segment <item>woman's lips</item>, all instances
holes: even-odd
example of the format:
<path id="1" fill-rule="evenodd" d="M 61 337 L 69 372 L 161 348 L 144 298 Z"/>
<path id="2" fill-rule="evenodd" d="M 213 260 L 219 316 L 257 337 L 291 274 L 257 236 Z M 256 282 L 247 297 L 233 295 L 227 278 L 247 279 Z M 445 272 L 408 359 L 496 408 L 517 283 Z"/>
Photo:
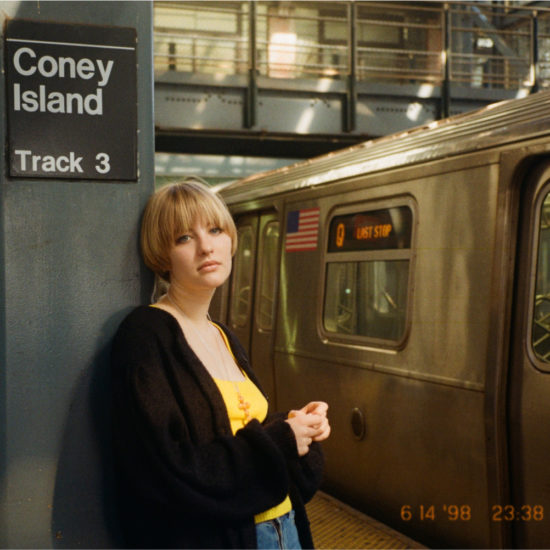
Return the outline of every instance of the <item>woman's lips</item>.
<path id="1" fill-rule="evenodd" d="M 215 261 L 207 261 L 209 262 L 205 262 L 199 266 L 198 271 L 203 272 L 207 272 L 214 271 L 221 265 L 219 262 Z"/>

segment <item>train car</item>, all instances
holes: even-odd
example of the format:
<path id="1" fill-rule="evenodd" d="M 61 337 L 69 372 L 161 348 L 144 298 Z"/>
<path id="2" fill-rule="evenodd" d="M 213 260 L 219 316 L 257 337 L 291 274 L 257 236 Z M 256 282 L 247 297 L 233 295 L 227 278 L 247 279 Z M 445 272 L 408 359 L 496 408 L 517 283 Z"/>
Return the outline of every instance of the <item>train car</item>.
<path id="1" fill-rule="evenodd" d="M 326 444 L 325 490 L 430 547 L 494 548 L 543 548 L 550 544 L 550 217 L 550 92 L 542 92 L 357 146 L 233 183 L 220 191 L 235 216 L 240 240 L 231 282 L 220 290 L 215 303 L 216 314 L 229 324 L 249 350 L 253 365 L 278 409 L 290 409 L 315 398 L 329 402 L 333 434 Z"/>

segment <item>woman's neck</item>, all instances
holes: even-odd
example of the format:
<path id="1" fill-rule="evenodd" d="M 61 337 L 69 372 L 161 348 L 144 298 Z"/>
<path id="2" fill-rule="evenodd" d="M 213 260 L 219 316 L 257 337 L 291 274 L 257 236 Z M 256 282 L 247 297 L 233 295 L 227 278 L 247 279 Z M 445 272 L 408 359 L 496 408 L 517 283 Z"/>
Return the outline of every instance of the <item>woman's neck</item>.
<path id="1" fill-rule="evenodd" d="M 200 325 L 206 321 L 208 317 L 208 312 L 211 300 L 214 292 L 209 290 L 204 292 L 189 292 L 173 283 L 169 288 L 166 296 L 168 303 L 174 307 L 192 322 Z"/>

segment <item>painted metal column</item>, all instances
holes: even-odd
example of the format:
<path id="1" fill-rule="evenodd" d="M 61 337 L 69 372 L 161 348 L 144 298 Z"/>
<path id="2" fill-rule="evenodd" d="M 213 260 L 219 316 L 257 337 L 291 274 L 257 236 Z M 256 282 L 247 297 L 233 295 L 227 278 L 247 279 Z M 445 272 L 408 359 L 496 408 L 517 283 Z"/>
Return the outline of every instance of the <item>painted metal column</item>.
<path id="1" fill-rule="evenodd" d="M 347 85 L 347 89 L 345 111 L 345 132 L 354 132 L 357 128 L 357 93 L 356 89 L 357 79 L 357 33 L 356 29 L 357 21 L 357 6 L 354 1 L 348 4 L 348 33 L 349 37 L 348 48 L 348 61 L 349 71 Z"/>
<path id="2" fill-rule="evenodd" d="M 532 12 L 531 29 L 531 63 L 532 73 L 531 75 L 533 84 L 529 93 L 536 93 L 539 89 L 539 59 L 538 36 L 539 31 L 538 18 L 538 13 L 536 10 Z"/>
<path id="3" fill-rule="evenodd" d="M 443 75 L 441 89 L 440 114 L 440 119 L 447 118 L 450 114 L 451 93 L 450 86 L 451 86 L 450 77 L 451 49 L 451 10 L 449 4 L 445 2 L 442 13 L 443 47 L 442 55 L 443 61 Z"/>
<path id="4" fill-rule="evenodd" d="M 152 48 L 152 4 L 148 2 L 0 2 L 3 30 L 7 19 L 19 19 L 41 23 L 52 22 L 108 28 L 121 27 L 135 29 L 137 70 L 137 148 L 137 178 L 132 181 L 79 179 L 79 160 L 73 158 L 74 178 L 11 176 L 6 155 L 2 155 L 0 179 L 0 548 L 114 548 L 118 543 L 110 460 L 109 403 L 109 345 L 118 324 L 132 307 L 147 300 L 151 281 L 139 258 L 137 229 L 144 205 L 154 186 L 154 158 Z M 0 97 L 4 143 L 7 150 L 7 127 L 6 58 L 2 55 Z M 59 136 L 67 149 L 52 145 L 52 155 L 64 156 L 73 144 Z M 92 60 L 77 65 L 82 79 L 91 75 Z M 57 62 L 53 56 L 41 63 L 44 72 L 52 72 Z M 22 59 L 23 70 L 30 71 L 31 55 Z M 68 114 L 59 112 L 61 133 Z M 90 110 L 99 111 L 99 101 L 87 103 Z M 60 108 L 60 103 L 48 103 L 50 113 Z M 27 109 L 33 109 L 32 95 L 28 95 Z M 66 171 L 68 165 L 58 162 L 56 167 Z M 51 85 L 52 78 L 44 80 L 44 89 Z M 28 127 L 35 139 L 38 128 Z M 42 169 L 48 171 L 51 165 L 43 161 Z M 61 36 L 55 47 L 64 48 Z"/>
<path id="5" fill-rule="evenodd" d="M 256 2 L 248 2 L 249 16 L 249 46 L 248 50 L 249 54 L 248 86 L 245 92 L 245 115 L 244 128 L 251 129 L 256 125 L 257 113 L 257 106 L 258 86 L 257 81 L 258 77 L 257 64 L 256 26 Z"/>

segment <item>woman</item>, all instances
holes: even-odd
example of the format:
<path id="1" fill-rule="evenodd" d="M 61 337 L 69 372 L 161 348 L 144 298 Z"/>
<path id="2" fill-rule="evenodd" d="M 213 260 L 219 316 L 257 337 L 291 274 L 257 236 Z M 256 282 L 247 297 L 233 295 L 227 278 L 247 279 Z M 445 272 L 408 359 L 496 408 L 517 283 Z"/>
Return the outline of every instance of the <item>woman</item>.
<path id="1" fill-rule="evenodd" d="M 195 181 L 163 187 L 149 199 L 142 223 L 141 243 L 145 263 L 167 284 L 167 292 L 151 306 L 138 307 L 123 321 L 114 339 L 112 352 L 114 440 L 121 521 L 129 546 L 155 548 L 295 548 L 313 546 L 304 504 L 312 497 L 320 482 L 323 460 L 319 443 L 330 435 L 326 403 L 313 402 L 288 414 L 267 415 L 267 402 L 240 343 L 226 327 L 212 322 L 207 314 L 214 291 L 228 279 L 237 242 L 236 228 L 224 203 L 205 186 Z"/>

